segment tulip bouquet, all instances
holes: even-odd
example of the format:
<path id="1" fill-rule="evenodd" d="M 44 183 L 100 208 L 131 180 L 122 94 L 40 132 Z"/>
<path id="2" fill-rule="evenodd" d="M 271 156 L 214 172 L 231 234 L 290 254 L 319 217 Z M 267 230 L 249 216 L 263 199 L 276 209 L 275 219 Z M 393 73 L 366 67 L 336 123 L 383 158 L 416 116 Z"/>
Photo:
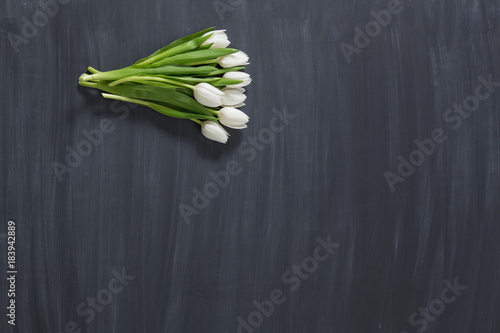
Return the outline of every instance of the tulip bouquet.
<path id="1" fill-rule="evenodd" d="M 103 97 L 137 104 L 149 107 L 162 114 L 176 118 L 189 119 L 201 125 L 202 134 L 209 139 L 226 144 L 229 135 L 220 124 L 235 129 L 244 129 L 250 117 L 237 108 L 243 106 L 246 98 L 244 86 L 251 83 L 250 75 L 241 71 L 248 62 L 249 58 L 244 52 L 227 47 L 230 43 L 224 30 L 214 30 L 210 28 L 177 40 L 126 68 L 104 72 L 88 67 L 89 74 L 80 75 L 79 84 L 82 86 L 100 89 Z"/>

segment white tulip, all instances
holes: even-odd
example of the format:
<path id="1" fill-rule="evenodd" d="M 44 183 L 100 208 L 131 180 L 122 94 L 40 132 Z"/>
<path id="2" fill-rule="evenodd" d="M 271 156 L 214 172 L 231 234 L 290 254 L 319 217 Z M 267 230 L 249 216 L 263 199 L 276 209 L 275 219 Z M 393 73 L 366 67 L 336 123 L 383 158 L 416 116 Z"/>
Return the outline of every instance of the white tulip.
<path id="1" fill-rule="evenodd" d="M 220 122 L 224 125 L 231 128 L 236 129 L 243 129 L 247 127 L 246 123 L 249 121 L 249 117 L 243 112 L 233 107 L 223 107 L 218 113 L 218 117 Z"/>
<path id="2" fill-rule="evenodd" d="M 203 105 L 210 107 L 217 107 L 222 105 L 221 99 L 224 95 L 224 92 L 223 92 L 210 84 L 204 82 L 197 84 L 194 88 L 194 96 L 197 101 Z"/>
<path id="3" fill-rule="evenodd" d="M 201 44 L 201 46 L 204 46 L 212 44 L 210 48 L 213 49 L 222 48 L 226 48 L 230 43 L 227 36 L 225 32 L 225 30 L 216 30 L 204 34 L 203 37 L 212 34 L 206 41 Z"/>
<path id="4" fill-rule="evenodd" d="M 238 84 L 229 85 L 226 87 L 233 88 L 240 88 L 248 85 L 253 81 L 248 73 L 246 73 L 238 71 L 231 71 L 233 72 L 228 72 L 223 75 L 224 80 L 225 79 L 236 80 L 244 81 Z"/>
<path id="5" fill-rule="evenodd" d="M 242 93 L 245 93 L 246 92 L 245 88 L 239 87 L 225 87 L 227 88 L 223 88 L 223 90 L 225 89 L 229 89 L 236 90 Z"/>
<path id="6" fill-rule="evenodd" d="M 203 135 L 208 139 L 222 143 L 226 143 L 228 139 L 229 135 L 221 125 L 216 122 L 211 121 L 207 120 L 208 121 L 204 121 L 201 125 L 202 126 L 201 130 Z"/>
<path id="7" fill-rule="evenodd" d="M 218 58 L 218 63 L 221 67 L 226 68 L 228 68 L 246 65 L 250 64 L 248 62 L 249 58 L 244 52 L 240 51 L 238 51 L 238 52 L 224 56 Z"/>
<path id="8" fill-rule="evenodd" d="M 225 107 L 227 106 L 232 107 L 238 107 L 242 105 L 242 103 L 247 99 L 246 95 L 237 89 L 224 88 L 222 90 L 224 94 L 221 98 L 222 106 Z"/>

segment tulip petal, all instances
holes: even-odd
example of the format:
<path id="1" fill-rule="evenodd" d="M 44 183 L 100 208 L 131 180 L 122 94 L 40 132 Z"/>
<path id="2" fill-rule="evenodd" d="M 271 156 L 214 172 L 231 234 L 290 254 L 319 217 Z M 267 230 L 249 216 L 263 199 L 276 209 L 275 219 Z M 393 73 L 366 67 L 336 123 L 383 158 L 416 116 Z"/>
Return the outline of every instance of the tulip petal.
<path id="1" fill-rule="evenodd" d="M 228 139 L 229 135 L 225 129 L 219 124 L 217 122 L 209 121 L 204 121 L 202 124 L 202 134 L 208 139 L 222 143 L 226 143 Z"/>
<path id="2" fill-rule="evenodd" d="M 246 124 L 249 121 L 249 117 L 243 112 L 233 107 L 223 107 L 218 113 L 218 117 L 220 122 L 224 125 L 231 128 L 238 129 L 242 129 L 247 127 Z"/>
<path id="3" fill-rule="evenodd" d="M 249 58 L 244 52 L 240 51 L 236 52 L 228 55 L 219 57 L 218 60 L 219 65 L 224 68 L 227 68 L 249 64 L 248 62 Z"/>
<path id="4" fill-rule="evenodd" d="M 213 86 L 207 83 L 203 82 L 198 84 L 194 88 L 194 96 L 197 101 L 201 104 L 210 107 L 219 107 L 222 103 L 221 98 L 226 94 Z"/>

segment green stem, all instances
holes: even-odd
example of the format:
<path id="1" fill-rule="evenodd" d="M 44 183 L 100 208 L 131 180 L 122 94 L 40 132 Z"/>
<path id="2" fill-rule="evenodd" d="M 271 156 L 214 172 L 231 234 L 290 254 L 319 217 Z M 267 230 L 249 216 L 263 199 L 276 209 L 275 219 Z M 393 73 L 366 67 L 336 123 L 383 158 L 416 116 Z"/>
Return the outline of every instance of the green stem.
<path id="1" fill-rule="evenodd" d="M 102 93 L 102 96 L 109 99 L 113 99 L 131 103 L 133 103 L 145 106 L 152 107 L 150 106 L 155 104 L 153 103 L 144 101 L 137 99 L 127 97 L 116 95 L 104 93 Z"/>
<path id="2" fill-rule="evenodd" d="M 94 82 L 83 81 L 79 81 L 79 85 L 92 88 L 98 88 L 99 84 Z"/>
<path id="3" fill-rule="evenodd" d="M 194 66 L 199 65 L 212 64 L 216 64 L 218 63 L 218 59 L 211 59 L 213 60 L 208 60 L 204 61 L 189 63 L 183 65 L 187 66 Z"/>
<path id="4" fill-rule="evenodd" d="M 207 108 L 210 112 L 216 116 L 218 115 L 219 111 L 212 109 L 207 107 Z"/>
<path id="5" fill-rule="evenodd" d="M 140 74 L 143 70 L 126 67 L 122 69 L 103 72 L 94 73 L 89 75 L 82 75 L 81 80 L 86 81 L 98 81 L 102 80 L 107 81 L 115 80 L 123 78 L 129 76 Z"/>
<path id="6" fill-rule="evenodd" d="M 185 84 L 178 81 L 163 78 L 148 76 L 129 76 L 131 77 L 126 77 L 115 81 L 111 83 L 109 83 L 109 86 L 112 87 L 126 82 L 135 81 L 147 80 L 154 81 L 162 82 L 171 84 L 183 87 L 188 88 L 193 90 L 195 88 L 191 85 Z"/>
<path id="7" fill-rule="evenodd" d="M 141 105 L 146 106 L 160 113 L 174 118 L 187 119 L 207 119 L 214 120 L 217 119 L 211 116 L 189 113 L 191 112 L 178 111 L 163 105 L 158 104 L 151 102 L 138 99 L 111 94 L 106 93 L 102 93 L 102 96 L 105 98 L 118 100 L 126 102 L 133 103 Z"/>
<path id="8" fill-rule="evenodd" d="M 196 119 L 190 119 L 193 121 L 199 124 L 200 125 L 202 125 L 202 122 L 200 120 Z"/>
<path id="9" fill-rule="evenodd" d="M 101 73 L 101 72 L 92 67 L 89 66 L 88 69 L 89 72 L 93 74 Z"/>

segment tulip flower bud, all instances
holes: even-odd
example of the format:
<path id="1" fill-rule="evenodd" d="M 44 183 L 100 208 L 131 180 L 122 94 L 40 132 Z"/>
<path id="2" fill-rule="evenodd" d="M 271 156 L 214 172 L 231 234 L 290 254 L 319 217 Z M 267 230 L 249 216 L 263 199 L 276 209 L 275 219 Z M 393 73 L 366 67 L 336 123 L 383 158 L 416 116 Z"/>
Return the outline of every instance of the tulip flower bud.
<path id="1" fill-rule="evenodd" d="M 218 59 L 218 63 L 221 67 L 226 68 L 228 68 L 246 65 L 250 64 L 248 62 L 249 58 L 244 52 L 240 51 L 233 53 L 226 56 L 219 57 Z"/>
<path id="2" fill-rule="evenodd" d="M 224 88 L 222 91 L 224 95 L 222 96 L 221 97 L 221 102 L 223 107 L 229 106 L 230 107 L 237 107 L 241 106 L 246 99 L 247 98 L 245 94 L 239 90 L 237 89 Z"/>
<path id="3" fill-rule="evenodd" d="M 206 36 L 212 34 L 206 41 L 201 44 L 201 46 L 204 46 L 212 44 L 210 48 L 213 49 L 222 48 L 226 48 L 230 43 L 227 36 L 225 32 L 225 30 L 214 30 L 216 31 L 209 32 L 204 34 L 203 36 Z"/>
<path id="4" fill-rule="evenodd" d="M 210 84 L 204 82 L 196 85 L 193 90 L 195 99 L 201 104 L 210 107 L 217 107 L 222 105 L 221 99 L 224 93 Z"/>
<path id="5" fill-rule="evenodd" d="M 222 143 L 226 143 L 228 139 L 229 135 L 224 129 L 221 125 L 216 122 L 207 120 L 208 121 L 204 121 L 201 125 L 202 126 L 201 130 L 203 135 L 208 139 Z"/>
<path id="6" fill-rule="evenodd" d="M 226 86 L 229 88 L 240 88 L 248 85 L 253 81 L 248 73 L 246 73 L 238 71 L 234 71 L 232 72 L 228 72 L 223 75 L 224 80 L 225 79 L 236 80 L 244 81 L 242 83 L 231 85 Z"/>
<path id="7" fill-rule="evenodd" d="M 220 122 L 224 125 L 230 128 L 237 129 L 243 129 L 247 127 L 246 123 L 249 121 L 249 117 L 243 112 L 233 107 L 223 107 L 218 113 L 218 117 Z"/>

